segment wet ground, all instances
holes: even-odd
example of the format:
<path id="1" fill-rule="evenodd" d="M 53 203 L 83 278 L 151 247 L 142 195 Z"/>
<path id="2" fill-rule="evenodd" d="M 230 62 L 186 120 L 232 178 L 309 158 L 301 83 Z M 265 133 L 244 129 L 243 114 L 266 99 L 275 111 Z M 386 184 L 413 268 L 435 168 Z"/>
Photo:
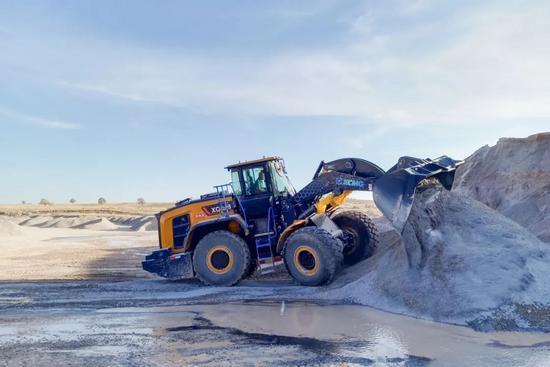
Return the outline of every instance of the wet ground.
<path id="1" fill-rule="evenodd" d="M 271 365 L 376 366 L 550 366 L 550 335 L 539 333 L 480 333 L 464 327 L 424 321 L 380 311 L 364 306 L 320 304 L 284 301 L 262 300 L 261 293 L 271 288 L 269 282 L 248 281 L 240 287 L 226 288 L 206 288 L 195 282 L 170 282 L 158 280 L 135 280 L 115 283 L 94 281 L 3 283 L 0 288 L 0 366 L 98 366 L 170 366 L 174 365 L 239 366 Z M 284 299 L 284 291 L 291 293 L 293 286 L 283 280 L 278 285 Z M 245 302 L 238 300 L 243 293 L 257 293 L 256 300 Z"/>
<path id="2" fill-rule="evenodd" d="M 196 281 L 166 281 L 140 270 L 140 262 L 144 255 L 157 248 L 156 233 L 55 228 L 25 228 L 22 235 L 0 238 L 0 366 L 230 366 L 543 366 L 550 366 L 550 333 L 483 333 L 464 327 L 420 320 L 362 306 L 345 304 L 348 290 L 336 297 L 326 295 L 357 277 L 357 269 L 347 267 L 329 287 L 298 287 L 283 273 L 244 280 L 235 287 L 205 287 Z M 382 231 L 378 253 L 383 255 L 397 240 L 391 231 Z"/>

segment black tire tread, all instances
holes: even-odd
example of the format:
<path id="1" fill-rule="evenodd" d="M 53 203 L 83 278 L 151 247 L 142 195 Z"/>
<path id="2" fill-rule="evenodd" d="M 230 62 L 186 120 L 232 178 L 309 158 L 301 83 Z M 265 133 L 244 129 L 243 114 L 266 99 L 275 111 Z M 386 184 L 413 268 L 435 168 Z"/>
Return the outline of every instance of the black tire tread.
<path id="1" fill-rule="evenodd" d="M 305 233 L 319 238 L 326 250 L 330 252 L 331 256 L 324 256 L 327 258 L 327 262 L 326 266 L 329 270 L 329 276 L 324 283 L 318 285 L 330 284 L 334 279 L 343 261 L 343 243 L 334 237 L 326 230 L 313 226 L 308 226 L 299 229 L 292 233 L 285 242 L 290 243 L 295 236 L 301 233 Z M 285 260 L 285 265 L 288 273 L 291 274 L 287 263 Z M 282 254 L 285 259 L 286 245 Z M 293 280 L 297 283 L 300 284 L 296 279 Z"/>
<path id="2" fill-rule="evenodd" d="M 243 278 L 248 278 L 252 276 L 255 272 L 257 268 L 258 264 L 257 263 L 257 258 L 251 256 L 249 266 L 245 272 Z M 249 248 L 249 252 L 252 254 L 250 247 Z"/>
<path id="3" fill-rule="evenodd" d="M 340 239 L 334 238 L 335 242 L 331 248 L 333 252 L 333 254 L 337 267 L 337 271 L 338 271 L 343 267 L 344 263 L 344 244 Z"/>
<path id="4" fill-rule="evenodd" d="M 226 236 L 232 238 L 243 245 L 241 246 L 242 254 L 237 254 L 234 256 L 243 256 L 245 260 L 245 264 L 250 264 L 251 260 L 251 256 L 249 248 L 246 242 L 239 236 L 231 232 L 224 230 L 219 230 L 210 233 L 203 237 L 199 242 L 198 246 L 200 242 L 210 237 L 222 236 Z M 246 274 L 249 269 L 250 265 L 249 266 L 245 266 L 240 277 L 235 281 L 224 285 L 229 286 L 234 285 L 240 281 Z M 215 285 L 215 284 L 202 277 L 198 272 L 195 272 L 197 277 L 203 284 L 208 285 Z"/>
<path id="5" fill-rule="evenodd" d="M 379 242 L 379 236 L 377 227 L 372 218 L 362 211 L 358 210 L 346 210 L 342 211 L 339 211 L 334 214 L 331 219 L 334 220 L 338 220 L 339 217 L 355 218 L 362 222 L 367 227 L 369 235 L 369 243 L 367 251 L 369 255 L 372 255 L 377 247 Z"/>

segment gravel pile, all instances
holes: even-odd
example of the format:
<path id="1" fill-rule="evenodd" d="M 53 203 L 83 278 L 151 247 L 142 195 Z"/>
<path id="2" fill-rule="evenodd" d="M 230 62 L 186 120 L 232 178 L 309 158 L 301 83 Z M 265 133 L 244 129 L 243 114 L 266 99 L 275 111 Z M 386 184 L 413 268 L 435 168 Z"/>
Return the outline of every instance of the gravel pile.
<path id="1" fill-rule="evenodd" d="M 402 236 L 402 240 L 397 239 L 379 251 L 377 255 L 347 270 L 321 297 L 332 300 L 340 300 L 368 305 L 391 311 L 434 320 L 476 325 L 497 329 L 502 322 L 496 315 L 511 317 L 510 309 L 548 308 L 550 300 L 550 247 L 520 225 L 481 203 L 458 193 L 445 191 L 441 186 L 431 186 L 419 192 Z M 519 328 L 547 328 L 543 323 L 527 322 L 518 312 L 512 324 Z"/>
<path id="2" fill-rule="evenodd" d="M 468 196 L 485 204 L 527 228 L 545 242 L 550 243 L 550 132 L 533 135 L 526 138 L 501 138 L 494 147 L 484 146 L 466 159 L 465 164 L 458 169 L 453 190 Z"/>

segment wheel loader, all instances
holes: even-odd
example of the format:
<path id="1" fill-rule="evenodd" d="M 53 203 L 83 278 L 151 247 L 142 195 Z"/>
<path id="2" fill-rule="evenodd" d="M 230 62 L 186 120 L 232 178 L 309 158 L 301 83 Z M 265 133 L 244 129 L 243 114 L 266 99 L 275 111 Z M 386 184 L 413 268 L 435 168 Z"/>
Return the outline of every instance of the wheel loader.
<path id="1" fill-rule="evenodd" d="M 376 249 L 377 233 L 375 223 L 364 212 L 337 210 L 352 191 L 372 191 L 375 204 L 398 231 L 402 231 L 411 209 L 417 187 L 427 180 L 437 180 L 447 189 L 451 188 L 457 166 L 462 163 L 445 156 L 434 159 L 422 159 L 402 156 L 396 165 L 386 172 L 372 162 L 354 157 L 320 163 L 310 183 L 297 192 L 288 178 L 283 158 L 273 156 L 226 166 L 231 176 L 231 183 L 215 186 L 215 192 L 177 202 L 174 207 L 157 214 L 160 249 L 147 256 L 142 264 L 144 270 L 171 279 L 197 278 L 207 285 L 232 286 L 258 269 L 263 273 L 273 272 L 276 267 L 284 264 L 289 274 L 301 285 L 316 286 L 330 283 L 343 266 L 353 264 L 371 256 Z"/>

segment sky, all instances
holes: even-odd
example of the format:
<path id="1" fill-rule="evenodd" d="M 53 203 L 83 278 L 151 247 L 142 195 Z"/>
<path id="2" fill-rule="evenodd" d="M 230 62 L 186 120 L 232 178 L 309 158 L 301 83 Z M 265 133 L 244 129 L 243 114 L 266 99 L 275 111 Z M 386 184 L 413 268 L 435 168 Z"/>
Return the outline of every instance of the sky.
<path id="1" fill-rule="evenodd" d="M 173 201 L 211 191 L 212 186 L 230 181 L 224 166 L 235 162 L 270 155 L 284 156 L 290 177 L 298 189 L 307 184 L 320 161 L 348 157 L 365 158 L 388 170 L 400 156 L 436 157 L 445 154 L 459 160 L 503 136 L 524 137 L 550 128 L 550 1 L 433 1 L 427 0 L 335 1 L 140 1 L 136 0 L 0 1 L 0 203 L 38 202 L 42 197 L 54 202 L 95 202 L 101 195 L 109 201 Z"/>

